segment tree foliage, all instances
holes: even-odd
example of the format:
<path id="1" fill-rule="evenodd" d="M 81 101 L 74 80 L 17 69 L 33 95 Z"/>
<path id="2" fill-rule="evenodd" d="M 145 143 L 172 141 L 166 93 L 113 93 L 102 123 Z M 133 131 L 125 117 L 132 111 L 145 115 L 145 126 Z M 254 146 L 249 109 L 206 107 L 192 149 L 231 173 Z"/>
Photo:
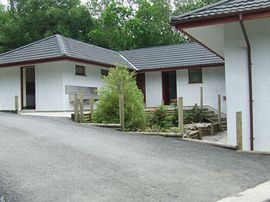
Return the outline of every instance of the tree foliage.
<path id="1" fill-rule="evenodd" d="M 124 93 L 125 106 L 124 104 L 125 112 L 125 125 L 127 129 L 131 130 L 144 129 L 145 125 L 144 101 L 142 92 L 138 89 L 135 78 L 135 73 L 131 72 L 126 68 L 122 67 L 115 68 L 111 68 L 108 76 L 104 78 L 104 87 L 101 88 L 99 92 L 100 96 L 100 99 L 97 105 L 97 108 L 94 113 L 93 118 L 94 122 L 103 123 L 119 123 L 119 95 Z"/>
<path id="2" fill-rule="evenodd" d="M 216 2 L 218 0 L 174 0 L 173 2 L 170 0 L 89 0 L 87 4 L 83 4 L 78 0 L 10 0 L 8 5 L 5 9 L 0 3 L 0 52 L 6 51 L 57 33 L 76 39 L 114 50 L 123 50 L 147 47 L 180 43 L 186 40 L 168 23 L 171 15 L 179 15 L 194 9 Z"/>

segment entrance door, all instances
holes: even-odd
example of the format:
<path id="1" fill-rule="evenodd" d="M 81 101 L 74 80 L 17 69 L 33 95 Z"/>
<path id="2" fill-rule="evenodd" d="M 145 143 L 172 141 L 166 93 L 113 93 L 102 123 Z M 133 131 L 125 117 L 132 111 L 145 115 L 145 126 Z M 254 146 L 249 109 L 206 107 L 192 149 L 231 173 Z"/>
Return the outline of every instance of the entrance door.
<path id="1" fill-rule="evenodd" d="M 24 67 L 21 69 L 22 73 L 22 95 L 22 103 L 23 109 L 35 109 L 36 107 L 36 101 L 35 82 L 35 68 L 33 67 Z"/>
<path id="2" fill-rule="evenodd" d="M 176 71 L 172 71 L 168 72 L 162 72 L 162 81 L 163 93 L 163 97 L 164 105 L 169 105 L 172 101 L 176 99 L 177 95 L 176 78 Z"/>

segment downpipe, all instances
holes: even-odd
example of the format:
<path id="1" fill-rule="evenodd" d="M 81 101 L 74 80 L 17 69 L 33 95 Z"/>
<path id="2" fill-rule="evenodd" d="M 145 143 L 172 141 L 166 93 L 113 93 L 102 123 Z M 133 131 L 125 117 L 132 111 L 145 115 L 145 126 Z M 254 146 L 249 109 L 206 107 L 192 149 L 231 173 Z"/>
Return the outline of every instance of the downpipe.
<path id="1" fill-rule="evenodd" d="M 244 36 L 245 41 L 247 46 L 248 67 L 248 72 L 249 98 L 249 105 L 250 123 L 250 150 L 253 151 L 254 151 L 254 124 L 253 111 L 253 89 L 252 70 L 252 56 L 251 45 L 249 39 L 244 23 L 243 18 L 243 14 L 240 14 L 239 16 L 239 20 L 242 32 Z"/>

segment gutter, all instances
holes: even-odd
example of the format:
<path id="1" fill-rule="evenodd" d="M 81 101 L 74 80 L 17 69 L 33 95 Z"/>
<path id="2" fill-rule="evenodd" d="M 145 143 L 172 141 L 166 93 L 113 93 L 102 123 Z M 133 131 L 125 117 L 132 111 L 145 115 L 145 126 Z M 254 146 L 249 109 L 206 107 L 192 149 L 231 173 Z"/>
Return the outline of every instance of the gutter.
<path id="1" fill-rule="evenodd" d="M 250 150 L 253 151 L 254 149 L 254 127 L 253 120 L 254 122 L 253 113 L 253 91 L 252 70 L 252 55 L 251 46 L 247 32 L 243 21 L 243 14 L 239 14 L 239 20 L 243 35 L 244 35 L 245 40 L 247 47 L 248 66 L 248 73 L 249 91 L 249 104 L 250 122 Z"/>

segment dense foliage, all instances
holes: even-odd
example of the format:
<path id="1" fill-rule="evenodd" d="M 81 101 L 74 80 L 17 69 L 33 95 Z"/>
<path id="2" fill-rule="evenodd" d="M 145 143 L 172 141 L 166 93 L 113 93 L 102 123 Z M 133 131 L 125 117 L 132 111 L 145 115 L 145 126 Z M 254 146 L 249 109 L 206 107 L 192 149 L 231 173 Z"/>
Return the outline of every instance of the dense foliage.
<path id="1" fill-rule="evenodd" d="M 124 93 L 125 106 L 125 128 L 129 130 L 133 130 L 144 129 L 145 125 L 144 101 L 142 92 L 138 89 L 135 78 L 135 73 L 129 71 L 123 67 L 119 67 L 115 68 L 111 68 L 107 77 L 104 77 L 104 86 L 99 90 L 100 98 L 93 116 L 93 121 L 100 123 L 119 123 L 119 95 Z"/>
<path id="2" fill-rule="evenodd" d="M 86 42 L 92 43 L 107 48 L 117 50 L 122 50 L 146 47 L 171 44 L 179 43 L 185 40 L 179 33 L 170 26 L 169 21 L 170 16 L 181 14 L 200 7 L 218 1 L 216 0 L 176 0 L 172 1 L 168 0 L 89 0 L 87 4 L 83 4 L 78 0 L 9 0 L 9 5 L 5 8 L 0 3 L 0 53 L 57 33 Z"/>
<path id="3" fill-rule="evenodd" d="M 158 130 L 156 131 L 165 130 L 174 127 L 178 127 L 178 110 L 177 105 L 174 105 L 174 111 L 170 113 L 167 111 L 169 110 L 164 107 L 166 106 L 160 105 L 153 113 L 153 114 L 148 116 L 148 127 L 149 127 L 153 130 Z M 203 111 L 196 105 L 192 108 L 192 109 L 184 111 L 184 123 L 187 124 L 204 122 L 205 120 L 205 115 Z"/>

